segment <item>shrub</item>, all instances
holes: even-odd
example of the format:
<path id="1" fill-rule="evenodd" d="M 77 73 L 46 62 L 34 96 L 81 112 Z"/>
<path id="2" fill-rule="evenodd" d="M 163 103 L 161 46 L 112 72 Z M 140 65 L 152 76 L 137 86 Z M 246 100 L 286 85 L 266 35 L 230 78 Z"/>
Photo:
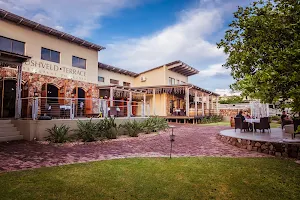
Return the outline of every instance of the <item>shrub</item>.
<path id="1" fill-rule="evenodd" d="M 116 139 L 119 131 L 118 127 L 115 122 L 115 119 L 113 118 L 105 118 L 105 119 L 98 123 L 98 129 L 102 136 L 107 138 L 108 139 Z"/>
<path id="2" fill-rule="evenodd" d="M 276 116 L 271 116 L 271 120 L 276 121 L 280 121 L 281 120 L 280 116 L 274 115 Z"/>
<path id="3" fill-rule="evenodd" d="M 49 136 L 45 137 L 46 140 L 55 143 L 63 143 L 67 142 L 70 138 L 69 138 L 68 134 L 70 131 L 70 127 L 65 125 L 61 125 L 59 126 L 55 125 L 50 129 L 46 129 L 46 130 L 49 134 Z"/>
<path id="4" fill-rule="evenodd" d="M 77 123 L 77 128 L 78 129 L 74 130 L 76 134 L 78 139 L 80 139 L 85 142 L 90 142 L 95 141 L 99 138 L 98 127 L 96 123 L 94 123 L 90 120 L 93 120 L 91 119 L 88 121 L 86 122 L 78 120 Z"/>
<path id="5" fill-rule="evenodd" d="M 139 133 L 143 132 L 142 131 L 141 123 L 138 122 L 134 120 L 133 122 L 129 121 L 128 120 L 125 124 L 121 125 L 124 129 L 125 134 L 130 136 L 131 137 L 138 137 Z"/>
<path id="6" fill-rule="evenodd" d="M 141 127 L 143 131 L 147 134 L 151 133 L 152 132 L 156 132 L 162 130 L 164 130 L 168 128 L 168 124 L 166 120 L 163 118 L 156 117 L 152 117 L 142 122 Z"/>

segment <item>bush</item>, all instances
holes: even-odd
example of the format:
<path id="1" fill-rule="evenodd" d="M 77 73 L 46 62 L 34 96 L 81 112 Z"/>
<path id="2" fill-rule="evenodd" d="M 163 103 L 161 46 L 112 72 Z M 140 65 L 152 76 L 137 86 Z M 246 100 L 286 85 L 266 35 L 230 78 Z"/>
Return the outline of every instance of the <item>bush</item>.
<path id="1" fill-rule="evenodd" d="M 99 122 L 98 125 L 98 131 L 100 132 L 102 137 L 106 137 L 108 139 L 116 139 L 119 131 L 119 127 L 116 125 L 115 120 L 114 118 L 105 118 L 105 119 Z"/>
<path id="2" fill-rule="evenodd" d="M 166 130 L 168 128 L 168 124 L 166 120 L 163 118 L 155 117 L 151 117 L 141 123 L 141 125 L 142 131 L 143 131 L 147 134 L 152 133 L 150 132 L 155 132 L 163 130 Z"/>
<path id="3" fill-rule="evenodd" d="M 121 125 L 122 129 L 123 127 L 124 129 L 125 134 L 130 136 L 131 137 L 138 137 L 139 133 L 143 132 L 142 131 L 142 128 L 141 123 L 138 122 L 134 120 L 133 122 L 129 121 L 128 120 L 125 124 Z"/>
<path id="4" fill-rule="evenodd" d="M 275 116 L 271 116 L 271 120 L 276 121 L 280 121 L 281 119 L 281 117 L 276 115 Z"/>
<path id="5" fill-rule="evenodd" d="M 214 123 L 221 122 L 223 118 L 221 117 L 223 116 L 213 115 L 211 116 L 210 116 L 202 118 L 200 123 L 203 124 Z"/>
<path id="6" fill-rule="evenodd" d="M 78 120 L 77 123 L 77 128 L 78 129 L 74 130 L 76 134 L 78 139 L 80 139 L 85 142 L 90 142 L 95 141 L 100 138 L 99 136 L 98 127 L 96 123 L 94 123 L 90 120 L 93 120 L 91 119 L 87 122 L 86 122 Z"/>
<path id="7" fill-rule="evenodd" d="M 46 130 L 50 135 L 44 138 L 48 141 L 55 143 L 63 143 L 67 142 L 70 138 L 69 138 L 68 134 L 70 131 L 70 127 L 65 125 L 61 125 L 61 126 L 54 125 L 51 129 L 46 129 Z"/>

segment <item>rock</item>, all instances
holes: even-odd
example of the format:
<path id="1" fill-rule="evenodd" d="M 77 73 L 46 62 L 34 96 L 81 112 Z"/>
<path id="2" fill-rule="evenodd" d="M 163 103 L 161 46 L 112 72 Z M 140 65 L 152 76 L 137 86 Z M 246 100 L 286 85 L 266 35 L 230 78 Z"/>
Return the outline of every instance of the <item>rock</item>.
<path id="1" fill-rule="evenodd" d="M 236 146 L 240 148 L 242 147 L 242 144 L 240 143 L 236 143 Z"/>
<path id="2" fill-rule="evenodd" d="M 258 149 L 258 147 L 252 147 L 252 151 L 257 151 Z"/>
<path id="3" fill-rule="evenodd" d="M 247 140 L 243 139 L 242 140 L 242 144 L 245 145 L 247 144 Z"/>
<path id="4" fill-rule="evenodd" d="M 247 145 L 250 145 L 251 143 L 251 141 L 249 140 L 247 140 Z"/>
<path id="5" fill-rule="evenodd" d="M 271 151 L 275 148 L 274 147 L 273 145 L 270 145 L 269 148 Z"/>
<path id="6" fill-rule="evenodd" d="M 251 150 L 250 151 L 252 150 L 252 146 L 251 145 L 247 145 L 247 150 Z"/>
<path id="7" fill-rule="evenodd" d="M 269 150 L 269 154 L 272 155 L 274 155 L 274 151 Z"/>
<path id="8" fill-rule="evenodd" d="M 282 156 L 281 152 L 275 152 L 275 156 L 277 157 L 281 157 Z"/>
<path id="9" fill-rule="evenodd" d="M 259 147 L 257 151 L 261 153 L 262 151 L 261 147 L 260 149 Z"/>
<path id="10" fill-rule="evenodd" d="M 247 149 L 247 145 L 243 145 L 242 147 L 243 149 Z"/>
<path id="11" fill-rule="evenodd" d="M 238 143 L 241 143 L 242 141 L 243 140 L 239 138 L 237 139 Z"/>
<path id="12" fill-rule="evenodd" d="M 269 154 L 269 150 L 266 149 L 262 151 L 264 152 L 262 153 Z"/>
<path id="13" fill-rule="evenodd" d="M 263 150 L 267 150 L 268 148 L 268 146 L 264 144 L 262 145 L 261 146 L 262 151 Z"/>
<path id="14" fill-rule="evenodd" d="M 261 145 L 261 143 L 257 142 L 255 143 L 255 147 L 260 147 Z"/>

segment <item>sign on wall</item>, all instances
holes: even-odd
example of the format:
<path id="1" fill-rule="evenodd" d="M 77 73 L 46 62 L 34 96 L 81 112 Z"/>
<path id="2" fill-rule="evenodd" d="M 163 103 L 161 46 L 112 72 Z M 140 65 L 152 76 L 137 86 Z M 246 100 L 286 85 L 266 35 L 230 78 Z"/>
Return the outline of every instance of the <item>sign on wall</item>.
<path id="1" fill-rule="evenodd" d="M 87 70 L 74 67 L 62 65 L 57 63 L 50 62 L 42 60 L 32 59 L 30 59 L 30 60 L 24 63 L 23 64 L 23 71 L 32 73 L 36 73 L 44 75 L 57 77 L 61 78 L 70 79 L 81 81 L 87 81 L 86 72 L 86 71 Z"/>

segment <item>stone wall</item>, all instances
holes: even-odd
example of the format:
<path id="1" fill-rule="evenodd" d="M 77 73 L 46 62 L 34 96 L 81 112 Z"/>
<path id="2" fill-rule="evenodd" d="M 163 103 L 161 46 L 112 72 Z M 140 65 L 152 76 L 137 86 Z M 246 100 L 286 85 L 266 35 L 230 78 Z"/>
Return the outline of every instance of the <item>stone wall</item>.
<path id="1" fill-rule="evenodd" d="M 249 140 L 245 139 L 235 138 L 227 136 L 219 135 L 216 137 L 223 142 L 237 147 L 240 148 L 246 149 L 250 151 L 255 151 L 267 154 L 274 155 L 280 157 L 286 157 L 295 158 L 300 160 L 300 143 L 286 143 L 266 142 Z"/>

